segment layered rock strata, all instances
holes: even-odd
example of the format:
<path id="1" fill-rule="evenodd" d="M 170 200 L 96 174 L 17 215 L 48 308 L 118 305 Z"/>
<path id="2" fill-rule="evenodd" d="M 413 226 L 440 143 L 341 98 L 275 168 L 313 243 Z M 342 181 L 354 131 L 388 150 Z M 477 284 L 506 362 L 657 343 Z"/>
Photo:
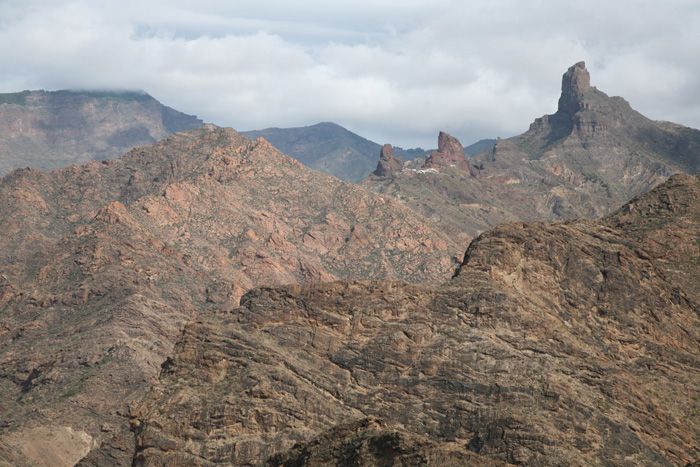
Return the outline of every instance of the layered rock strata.
<path id="1" fill-rule="evenodd" d="M 165 106 L 146 93 L 122 91 L 25 91 L 20 93 L 0 94 L 0 177 L 17 168 L 31 167 L 43 171 L 48 171 L 94 160 L 102 160 L 118 157 L 137 146 L 148 146 L 176 132 L 198 128 L 204 125 L 202 120 Z"/>

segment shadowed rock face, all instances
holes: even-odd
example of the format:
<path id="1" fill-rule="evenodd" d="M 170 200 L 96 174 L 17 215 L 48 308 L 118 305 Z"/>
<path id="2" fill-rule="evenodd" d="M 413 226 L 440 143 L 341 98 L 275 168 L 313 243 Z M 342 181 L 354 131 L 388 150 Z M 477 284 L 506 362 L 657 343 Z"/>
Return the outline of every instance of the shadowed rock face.
<path id="1" fill-rule="evenodd" d="M 66 168 L 47 174 L 32 170 L 18 170 L 0 180 L 0 239 L 3 268 L 0 277 L 0 428 L 0 464 L 22 465 L 23 452 L 37 449 L 36 426 L 53 433 L 72 433 L 81 440 L 65 458 L 84 457 L 83 465 L 127 465 L 133 456 L 133 438 L 128 429 L 128 407 L 139 400 L 154 382 L 183 325 L 204 311 L 226 312 L 236 307 L 241 296 L 252 287 L 356 278 L 401 278 L 418 282 L 438 282 L 452 275 L 456 263 L 453 257 L 464 248 L 399 203 L 305 167 L 276 150 L 264 140 L 251 141 L 231 129 L 206 128 L 179 133 L 155 145 L 134 150 L 119 159 Z M 40 446 L 45 458 L 52 458 L 45 442 Z M 25 461 L 30 465 L 41 465 L 40 461 Z M 61 441 L 57 451 L 70 444 Z"/>
<path id="2" fill-rule="evenodd" d="M 649 252 L 646 241 L 611 226 L 615 218 L 603 221 L 576 221 L 554 224 L 512 222 L 485 233 L 471 243 L 459 272 L 441 287 L 424 287 L 395 282 L 342 282 L 253 290 L 230 315 L 202 315 L 187 325 L 157 384 L 131 414 L 138 445 L 134 465 L 212 465 L 229 462 L 235 465 L 339 465 L 350 452 L 372 465 L 380 455 L 398 459 L 397 445 L 404 443 L 403 455 L 427 456 L 442 451 L 449 466 L 464 461 L 534 465 L 595 465 L 600 464 L 683 465 L 700 459 L 697 388 L 700 383 L 700 307 L 694 296 L 669 278 L 670 265 L 678 262 L 673 253 Z M 700 212 L 690 207 L 686 194 L 696 191 L 697 179 L 673 179 L 640 204 L 661 207 L 667 195 L 685 209 L 679 219 L 700 234 Z"/>
<path id="3" fill-rule="evenodd" d="M 307 443 L 295 445 L 290 451 L 272 456 L 266 463 L 272 466 L 313 466 L 352 465 L 398 467 L 417 467 L 432 466 L 459 467 L 467 466 L 480 467 L 495 467 L 508 465 L 506 463 L 495 461 L 463 449 L 456 445 L 452 446 L 433 442 L 426 438 L 408 433 L 403 430 L 394 430 L 387 427 L 387 423 L 374 417 L 369 417 L 337 426 Z"/>
<path id="4" fill-rule="evenodd" d="M 376 170 L 372 174 L 381 177 L 386 177 L 390 175 L 401 171 L 403 167 L 403 162 L 401 158 L 395 158 L 393 148 L 390 144 L 386 144 L 381 148 L 380 157 Z"/>

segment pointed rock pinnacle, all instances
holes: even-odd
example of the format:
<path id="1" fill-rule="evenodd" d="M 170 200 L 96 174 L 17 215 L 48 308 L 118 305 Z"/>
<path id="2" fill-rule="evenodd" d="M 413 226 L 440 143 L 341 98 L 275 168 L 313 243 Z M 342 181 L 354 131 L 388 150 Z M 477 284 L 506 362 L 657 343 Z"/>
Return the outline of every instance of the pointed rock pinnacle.
<path id="1" fill-rule="evenodd" d="M 441 131 L 438 138 L 438 150 L 431 153 L 426 160 L 423 168 L 448 169 L 456 169 L 467 172 L 474 177 L 478 177 L 478 171 L 467 161 L 462 144 L 460 143 L 458 139 L 446 133 Z"/>
<path id="2" fill-rule="evenodd" d="M 562 113 L 571 114 L 581 110 L 581 100 L 582 94 L 590 88 L 590 75 L 585 66 L 585 62 L 581 61 L 569 68 L 562 78 L 562 92 L 559 100 L 558 111 Z"/>
<path id="3" fill-rule="evenodd" d="M 392 145 L 390 144 L 386 144 L 381 148 L 380 157 L 377 167 L 373 173 L 373 174 L 381 177 L 385 177 L 397 172 L 401 171 L 403 167 L 403 163 L 401 158 L 395 158 Z"/>

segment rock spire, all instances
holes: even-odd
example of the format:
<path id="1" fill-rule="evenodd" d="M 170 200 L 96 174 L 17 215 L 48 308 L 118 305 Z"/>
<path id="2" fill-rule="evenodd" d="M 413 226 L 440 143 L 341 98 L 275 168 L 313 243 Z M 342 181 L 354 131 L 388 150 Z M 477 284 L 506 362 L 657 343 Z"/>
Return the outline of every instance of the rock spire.
<path id="1" fill-rule="evenodd" d="M 467 160 L 465 155 L 463 146 L 458 139 L 446 133 L 441 131 L 438 138 L 438 150 L 431 153 L 426 160 L 423 168 L 446 169 L 456 169 L 468 172 L 473 176 L 478 177 L 478 169 L 474 168 Z"/>
<path id="2" fill-rule="evenodd" d="M 590 87 L 590 75 L 585 66 L 585 62 L 581 61 L 569 68 L 562 78 L 562 93 L 559 100 L 558 109 L 558 113 L 572 114 L 582 109 L 581 97 Z"/>
<path id="3" fill-rule="evenodd" d="M 380 151 L 380 158 L 377 167 L 373 173 L 375 176 L 385 177 L 401 171 L 403 167 L 403 162 L 401 158 L 394 157 L 394 152 L 391 144 L 385 144 Z"/>

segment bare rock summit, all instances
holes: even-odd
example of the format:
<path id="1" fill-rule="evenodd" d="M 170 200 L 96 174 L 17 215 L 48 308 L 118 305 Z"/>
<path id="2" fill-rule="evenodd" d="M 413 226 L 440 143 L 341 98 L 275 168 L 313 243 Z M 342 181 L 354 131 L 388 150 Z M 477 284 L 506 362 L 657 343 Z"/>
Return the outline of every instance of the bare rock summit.
<path id="1" fill-rule="evenodd" d="M 645 193 L 675 173 L 700 174 L 700 131 L 668 122 L 654 121 L 635 111 L 624 98 L 608 95 L 591 84 L 591 77 L 582 60 L 567 69 L 561 78 L 561 92 L 556 112 L 535 119 L 528 131 L 520 135 L 498 141 L 494 147 L 470 157 L 466 163 L 474 173 L 478 170 L 477 178 L 458 170 L 426 171 L 416 178 L 411 171 L 395 176 L 389 182 L 378 179 L 368 179 L 362 183 L 367 187 L 402 200 L 410 207 L 433 219 L 452 226 L 456 231 L 475 236 L 487 229 L 509 220 L 542 221 L 564 220 L 576 217 L 597 218 L 608 214 L 631 198 Z M 431 155 L 425 167 L 465 166 L 464 159 L 458 165 L 445 155 L 446 137 L 442 137 L 441 149 Z"/>
<path id="2" fill-rule="evenodd" d="M 403 160 L 399 157 L 395 157 L 393 148 L 391 144 L 385 144 L 380 151 L 380 158 L 376 169 L 373 174 L 380 177 L 385 177 L 401 171 L 403 167 Z"/>
<path id="3" fill-rule="evenodd" d="M 590 75 L 585 66 L 585 61 L 580 61 L 569 68 L 562 78 L 562 93 L 559 100 L 558 107 L 559 112 L 563 113 L 572 114 L 583 109 L 580 105 L 582 94 L 590 88 Z"/>
<path id="4" fill-rule="evenodd" d="M 463 147 L 459 140 L 445 132 L 440 131 L 438 139 L 438 150 L 431 153 L 428 157 L 423 167 L 425 169 L 433 168 L 436 169 L 455 169 L 467 172 L 474 177 L 478 176 L 478 170 L 469 163 L 466 158 Z"/>
<path id="5" fill-rule="evenodd" d="M 240 307 L 221 314 L 203 313 L 187 324 L 152 389 L 130 412 L 136 447 L 133 466 L 193 465 L 290 466 L 549 465 L 694 466 L 700 458 L 700 420 L 697 389 L 700 384 L 700 310 L 697 265 L 700 247 L 695 240 L 682 243 L 677 235 L 697 240 L 700 225 L 697 178 L 678 177 L 621 208 L 615 215 L 600 221 L 576 220 L 556 224 L 509 222 L 479 236 L 470 245 L 455 276 L 441 286 L 411 285 L 395 281 L 349 281 L 255 289 L 242 298 Z"/>

